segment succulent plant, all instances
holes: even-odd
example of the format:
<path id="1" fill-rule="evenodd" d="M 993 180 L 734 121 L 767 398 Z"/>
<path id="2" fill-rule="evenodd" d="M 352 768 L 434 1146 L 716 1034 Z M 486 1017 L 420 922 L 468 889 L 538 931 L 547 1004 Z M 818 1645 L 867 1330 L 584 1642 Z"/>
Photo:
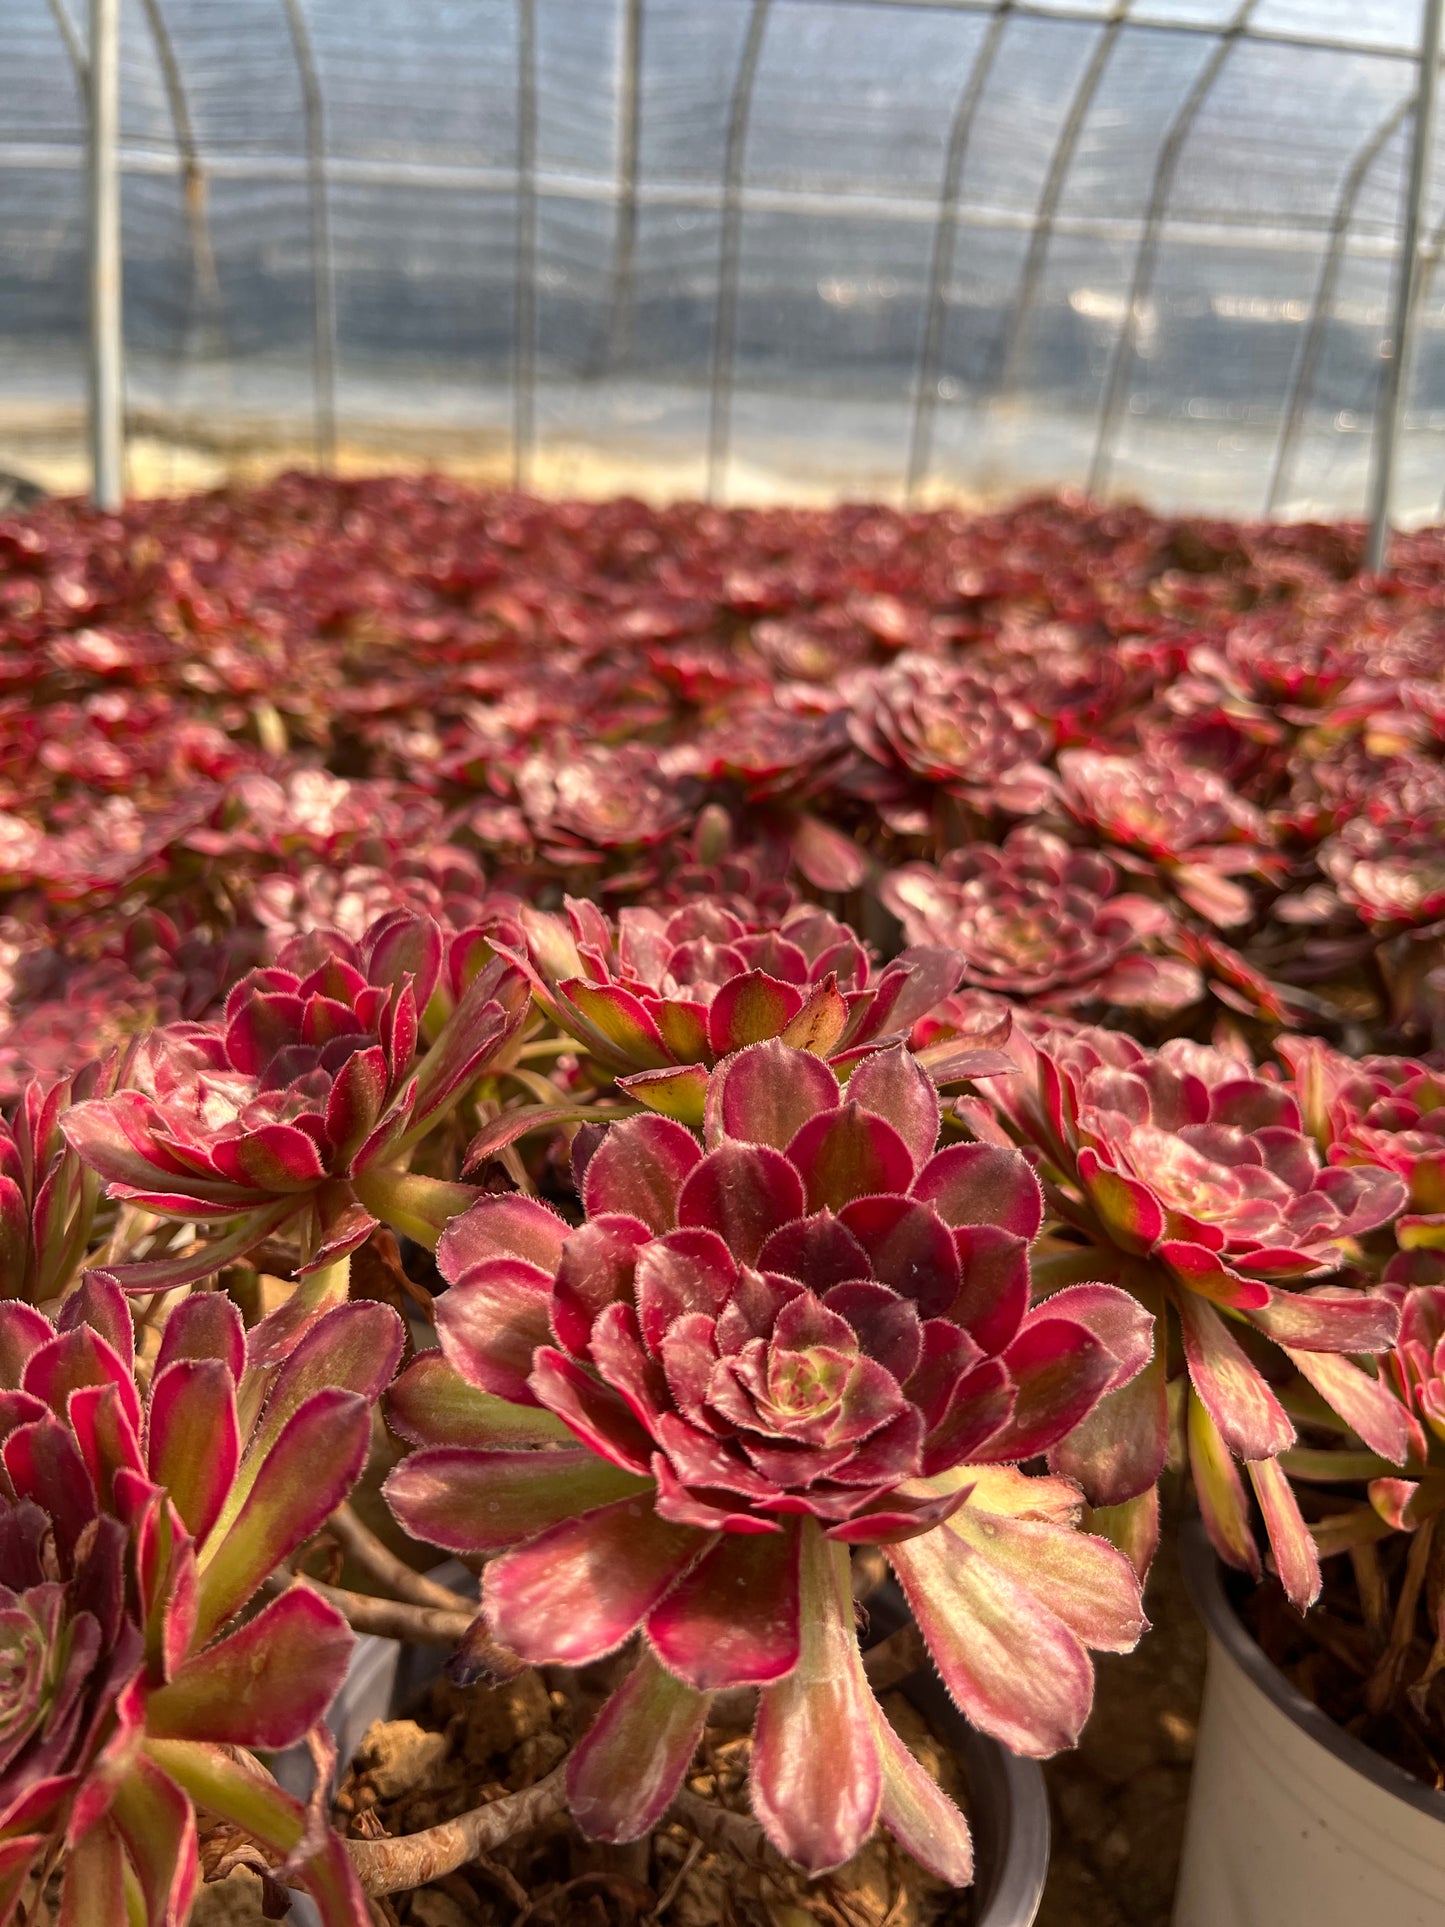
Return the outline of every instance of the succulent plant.
<path id="1" fill-rule="evenodd" d="M 0 1304 L 4 1488 L 0 1508 L 0 1921 L 11 1921 L 27 1885 L 61 1869 L 61 1920 L 141 1920 L 155 1927 L 186 1920 L 199 1879 L 197 1809 L 241 1828 L 261 1866 L 313 1894 L 329 1927 L 361 1927 L 369 1917 L 341 1843 L 278 1788 L 248 1751 L 293 1745 L 319 1724 L 346 1671 L 353 1638 L 339 1612 L 302 1584 L 247 1612 L 258 1591 L 343 1499 L 361 1471 L 370 1442 L 370 1409 L 400 1355 L 400 1321 L 381 1305 L 340 1306 L 315 1324 L 278 1370 L 248 1368 L 240 1316 L 222 1296 L 198 1295 L 179 1303 L 164 1326 L 144 1397 L 137 1386 L 133 1325 L 124 1295 L 103 1281 L 90 1281 L 67 1301 L 58 1328 L 24 1303 Z"/>
<path id="2" fill-rule="evenodd" d="M 329 1266 L 369 1237 L 381 1211 L 397 1209 L 395 1169 L 512 1037 L 529 1008 L 521 972 L 495 960 L 468 984 L 429 1048 L 418 1054 L 422 1023 L 435 995 L 449 996 L 443 936 L 431 919 L 396 913 L 374 924 L 359 947 L 332 933 L 309 933 L 283 947 L 276 966 L 253 971 L 229 993 L 221 1023 L 172 1025 L 150 1035 L 134 1055 L 125 1089 L 72 1106 L 61 1125 L 71 1147 L 106 1183 L 110 1194 L 169 1217 L 213 1225 L 220 1235 L 193 1252 L 117 1268 L 131 1288 L 161 1289 L 194 1282 L 285 1228 L 299 1241 L 303 1270 Z"/>
<path id="3" fill-rule="evenodd" d="M 1397 1402 L 1347 1355 L 1388 1350 L 1398 1329 L 1398 1308 L 1386 1294 L 1345 1281 L 1321 1284 L 1360 1256 L 1359 1240 L 1396 1218 L 1406 1199 L 1402 1179 L 1377 1165 L 1327 1166 L 1306 1134 L 1295 1094 L 1232 1055 L 1179 1039 L 1150 1052 L 1123 1034 L 1080 1026 L 1028 1036 L 1016 1031 L 1009 1047 L 1021 1066 L 1014 1077 L 991 1079 L 961 1108 L 982 1137 L 1035 1150 L 1050 1212 L 1070 1240 L 1058 1255 L 1065 1274 L 1072 1263 L 1133 1290 L 1149 1311 L 1177 1318 L 1190 1385 L 1189 1435 L 1196 1486 L 1213 1541 L 1227 1561 L 1258 1570 L 1237 1459 L 1247 1466 L 1286 1587 L 1298 1605 L 1309 1603 L 1318 1587 L 1318 1563 L 1277 1457 L 1295 1441 L 1294 1425 L 1251 1353 L 1270 1340 L 1371 1448 L 1400 1463 L 1407 1445 Z M 1151 1365 L 1054 1451 L 1053 1465 L 1079 1479 L 1093 1503 L 1113 1507 L 1148 1498 L 1162 1469 L 1168 1444 L 1165 1347 L 1158 1345 Z M 1152 1552 L 1148 1523 L 1136 1527 Z"/>
<path id="4" fill-rule="evenodd" d="M 964 985 L 1023 999 L 1040 1008 L 1069 1010 L 1090 1003 L 1108 1003 L 1166 1014 L 1200 1000 L 1204 983 L 1197 969 L 1181 959 L 1151 953 L 1174 929 L 1174 918 L 1162 902 L 1120 890 L 1116 866 L 1098 852 L 1071 848 L 1060 838 L 1031 824 L 1014 828 L 999 847 L 977 843 L 949 853 L 938 867 L 914 862 L 890 873 L 879 893 L 902 924 L 909 943 L 948 946 L 962 955 Z"/>
<path id="5" fill-rule="evenodd" d="M 632 1839 L 656 1823 L 682 1781 L 715 1689 L 761 1687 L 752 1769 L 753 1806 L 775 1845 L 814 1872 L 848 1860 L 879 1819 L 948 1879 L 967 1872 L 967 1833 L 959 1816 L 922 1781 L 873 1703 L 860 1666 L 849 1588 L 849 1544 L 883 1542 L 953 1695 L 977 1722 L 1020 1750 L 1046 1754 L 1075 1739 L 1090 1702 L 1089 1645 L 1131 1645 L 1142 1623 L 1132 1573 L 1111 1547 L 1073 1531 L 1078 1495 L 1058 1482 L 1026 1480 L 1012 1468 L 1055 1444 L 1150 1357 L 1150 1319 L 1122 1292 L 1087 1284 L 1031 1308 L 1027 1250 L 1041 1213 L 1037 1184 L 1020 1154 L 983 1145 L 936 1146 L 940 1106 L 930 1081 L 902 1046 L 862 1056 L 843 1087 L 826 1061 L 771 1038 L 725 1056 L 708 1077 L 703 1142 L 674 1120 L 648 1115 L 611 1126 L 584 1158 L 580 1227 L 525 1196 L 488 1196 L 446 1229 L 437 1256 L 450 1288 L 436 1307 L 443 1356 L 422 1357 L 395 1387 L 392 1424 L 419 1447 L 387 1480 L 387 1501 L 410 1534 L 453 1549 L 490 1554 L 482 1598 L 490 1634 L 527 1660 L 584 1664 L 644 1633 L 637 1661 L 568 1767 L 572 1809 L 589 1833 Z"/>

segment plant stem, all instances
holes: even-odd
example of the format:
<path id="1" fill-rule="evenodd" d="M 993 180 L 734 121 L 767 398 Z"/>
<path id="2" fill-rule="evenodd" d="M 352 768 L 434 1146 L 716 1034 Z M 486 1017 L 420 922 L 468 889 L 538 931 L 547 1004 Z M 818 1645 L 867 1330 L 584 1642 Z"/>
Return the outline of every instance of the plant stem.
<path id="1" fill-rule="evenodd" d="M 468 1209 L 480 1194 L 473 1186 L 452 1183 L 393 1168 L 372 1168 L 353 1178 L 353 1187 L 361 1203 L 394 1231 L 434 1251 L 449 1220 Z"/>
<path id="2" fill-rule="evenodd" d="M 421 1573 L 391 1551 L 384 1541 L 362 1521 L 349 1504 L 341 1505 L 328 1521 L 329 1529 L 347 1554 L 396 1600 L 474 1618 L 476 1603 Z"/>
<path id="3" fill-rule="evenodd" d="M 475 1610 L 452 1610 L 435 1606 L 381 1598 L 331 1586 L 312 1577 L 281 1571 L 268 1580 L 266 1590 L 277 1593 L 286 1591 L 290 1583 L 304 1584 L 341 1611 L 354 1631 L 418 1644 L 453 1647 L 466 1635 L 476 1617 Z"/>
<path id="4" fill-rule="evenodd" d="M 536 1827 L 566 1806 L 565 1762 L 536 1784 L 413 1835 L 390 1839 L 348 1840 L 346 1846 L 362 1888 L 370 1897 L 402 1892 L 430 1884 L 494 1849 L 512 1837 Z"/>

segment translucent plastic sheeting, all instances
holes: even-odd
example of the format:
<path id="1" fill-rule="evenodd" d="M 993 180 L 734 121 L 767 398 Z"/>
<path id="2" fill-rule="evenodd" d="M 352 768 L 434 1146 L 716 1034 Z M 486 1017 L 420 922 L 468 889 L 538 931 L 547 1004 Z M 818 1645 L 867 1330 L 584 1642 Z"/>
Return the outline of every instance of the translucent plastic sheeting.
<path id="1" fill-rule="evenodd" d="M 550 487 L 766 496 L 988 497 L 1060 485 L 1232 513 L 1360 514 L 1399 246 L 1421 0 L 861 0 L 124 0 L 121 74 L 126 330 L 132 481 L 161 487 L 286 460 L 428 463 Z M 83 0 L 0 0 L 0 463 L 75 486 L 84 393 L 84 108 L 58 9 L 84 44 Z M 1444 159 L 1436 155 L 1398 501 L 1404 519 L 1433 518 L 1445 487 Z"/>

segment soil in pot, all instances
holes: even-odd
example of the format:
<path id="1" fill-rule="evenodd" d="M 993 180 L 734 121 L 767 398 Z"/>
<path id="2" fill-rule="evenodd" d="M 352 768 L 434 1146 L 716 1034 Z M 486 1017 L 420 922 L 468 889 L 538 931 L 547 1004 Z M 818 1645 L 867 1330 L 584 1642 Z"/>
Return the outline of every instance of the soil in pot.
<path id="1" fill-rule="evenodd" d="M 684 1823 L 670 1822 L 633 1847 L 607 1848 L 584 1840 L 564 1812 L 438 1884 L 382 1903 L 382 1916 L 400 1927 L 622 1927 L 793 1927 L 968 1927 L 975 1917 L 971 1897 L 941 1884 L 880 1832 L 844 1869 L 813 1882 L 770 1852 L 761 1866 L 702 1842 Z M 501 1689 L 456 1688 L 443 1676 L 428 1686 L 408 1718 L 374 1723 L 340 1787 L 335 1810 L 341 1830 L 362 1837 L 411 1834 L 541 1779 L 564 1755 L 589 1712 L 586 1676 L 572 1699 L 562 1682 L 530 1672 Z M 749 1739 L 746 1727 L 709 1726 L 688 1784 L 700 1796 L 746 1814 Z M 883 1708 L 917 1758 L 951 1796 L 967 1804 L 961 1765 L 900 1692 L 884 1694 Z"/>
<path id="2" fill-rule="evenodd" d="M 1427 1526 L 1414 1535 L 1394 1534 L 1354 1564 L 1344 1555 L 1324 1560 L 1321 1597 L 1306 1616 L 1294 1611 L 1274 1578 L 1258 1586 L 1226 1576 L 1226 1590 L 1245 1628 L 1279 1671 L 1340 1728 L 1429 1787 L 1445 1791 L 1445 1640 L 1436 1639 L 1445 1600 L 1445 1532 L 1434 1532 L 1434 1544 L 1421 1544 Z"/>

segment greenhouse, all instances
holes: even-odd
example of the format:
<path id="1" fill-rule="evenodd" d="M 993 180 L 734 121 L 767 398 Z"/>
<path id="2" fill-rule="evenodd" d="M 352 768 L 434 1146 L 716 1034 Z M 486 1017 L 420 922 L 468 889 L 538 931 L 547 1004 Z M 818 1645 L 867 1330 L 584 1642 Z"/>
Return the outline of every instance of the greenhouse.
<path id="1" fill-rule="evenodd" d="M 1437 90 L 1445 0 L 193 0 L 0 0 L 0 1927 L 1056 1927 L 1436 1927 L 1445 1917 L 1445 171 Z"/>

